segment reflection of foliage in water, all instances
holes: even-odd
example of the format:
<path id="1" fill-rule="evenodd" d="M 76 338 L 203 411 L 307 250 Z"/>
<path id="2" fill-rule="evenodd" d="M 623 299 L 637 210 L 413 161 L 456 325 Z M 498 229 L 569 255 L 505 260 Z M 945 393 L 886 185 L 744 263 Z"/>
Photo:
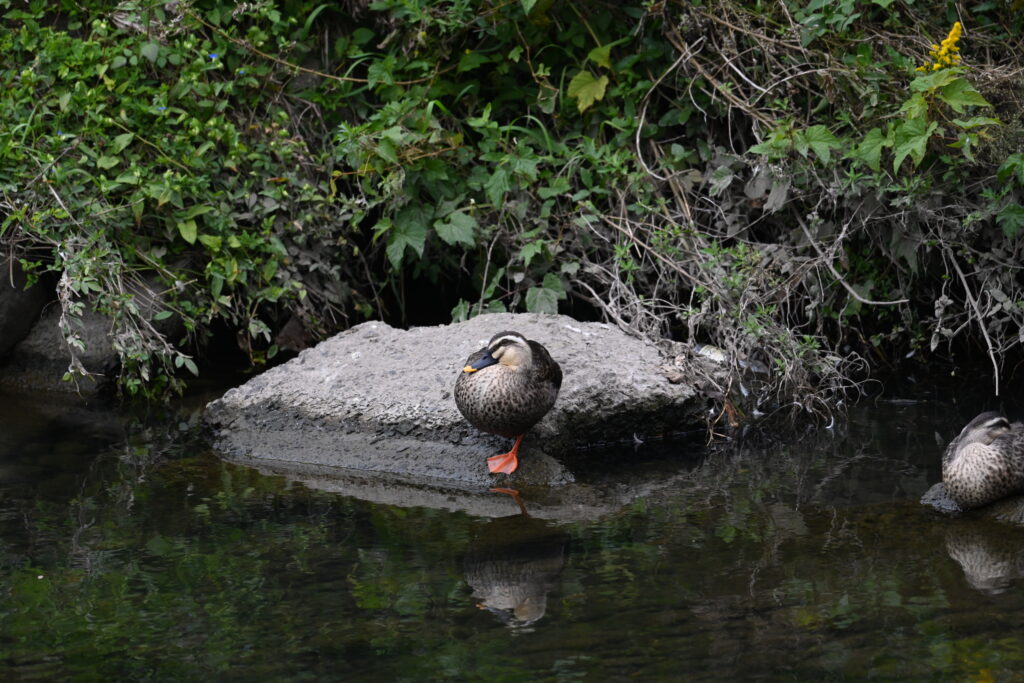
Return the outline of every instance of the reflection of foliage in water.
<path id="1" fill-rule="evenodd" d="M 604 519 L 555 527 L 570 537 L 565 566 L 549 584 L 545 616 L 513 640 L 495 617 L 478 609 L 462 562 L 490 522 L 459 513 L 378 505 L 312 491 L 198 454 L 196 442 L 153 435 L 107 452 L 72 476 L 41 478 L 30 486 L 0 485 L 0 657 L 18 672 L 39 677 L 192 678 L 213 674 L 249 679 L 307 675 L 364 679 L 485 678 L 516 680 L 618 677 L 671 678 L 683 661 L 694 678 L 745 677 L 761 672 L 807 679 L 838 671 L 853 677 L 998 676 L 1024 670 L 1024 651 L 1008 636 L 1020 629 L 1023 601 L 1011 584 L 995 604 L 972 590 L 945 548 L 949 526 L 903 491 L 926 483 L 921 466 L 934 446 L 889 432 L 884 439 L 822 437 L 796 447 L 717 454 L 671 489 L 648 496 Z M 66 458 L 88 455 L 67 445 Z"/>

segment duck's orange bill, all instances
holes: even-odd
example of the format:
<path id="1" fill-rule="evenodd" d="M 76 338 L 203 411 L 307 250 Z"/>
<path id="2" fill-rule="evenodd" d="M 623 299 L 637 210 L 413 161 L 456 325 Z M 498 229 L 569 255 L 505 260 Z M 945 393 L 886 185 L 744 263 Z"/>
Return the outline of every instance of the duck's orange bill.
<path id="1" fill-rule="evenodd" d="M 478 371 L 477 370 L 477 369 L 472 367 L 471 365 L 467 365 L 463 367 L 463 372 L 469 373 Z"/>

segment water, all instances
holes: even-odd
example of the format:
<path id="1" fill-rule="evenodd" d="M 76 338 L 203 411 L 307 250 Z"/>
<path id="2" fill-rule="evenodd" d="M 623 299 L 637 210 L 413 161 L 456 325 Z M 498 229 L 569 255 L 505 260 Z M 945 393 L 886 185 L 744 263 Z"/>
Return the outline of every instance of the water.
<path id="1" fill-rule="evenodd" d="M 916 501 L 938 477 L 940 448 L 976 410 L 933 402 L 864 404 L 855 409 L 845 432 L 821 431 L 795 445 L 695 454 L 691 444 L 670 445 L 660 456 L 624 453 L 625 465 L 602 462 L 583 478 L 588 504 L 560 504 L 543 491 L 522 491 L 527 517 L 505 493 L 435 496 L 436 507 L 402 507 L 327 491 L 218 460 L 195 434 L 195 417 L 146 421 L 0 396 L 0 674 L 0 678 L 115 680 L 490 680 L 494 681 L 928 678 L 990 680 L 1024 675 L 1024 530 L 975 516 L 945 519 Z"/>

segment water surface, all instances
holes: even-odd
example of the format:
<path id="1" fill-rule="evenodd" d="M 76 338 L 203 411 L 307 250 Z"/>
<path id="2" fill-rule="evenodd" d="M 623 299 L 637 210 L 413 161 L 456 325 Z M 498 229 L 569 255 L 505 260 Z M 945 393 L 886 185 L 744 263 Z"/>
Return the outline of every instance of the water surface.
<path id="1" fill-rule="evenodd" d="M 1024 674 L 1024 586 L 1024 530 L 975 516 L 948 519 L 916 503 L 938 476 L 941 448 L 977 410 L 940 403 L 867 402 L 853 409 L 847 429 L 818 431 L 796 444 L 770 447 L 743 446 L 702 456 L 689 441 L 666 445 L 657 455 L 625 448 L 614 465 L 606 453 L 582 480 L 605 504 L 579 507 L 576 516 L 540 505 L 545 492 L 521 492 L 527 515 L 504 493 L 473 492 L 477 498 L 495 496 L 494 513 L 473 514 L 453 505 L 429 507 L 373 502 L 222 462 L 204 446 L 192 417 L 138 419 L 3 396 L 0 417 L 0 671 L 20 679 L 414 680 L 589 680 L 899 678 L 1006 679 Z"/>

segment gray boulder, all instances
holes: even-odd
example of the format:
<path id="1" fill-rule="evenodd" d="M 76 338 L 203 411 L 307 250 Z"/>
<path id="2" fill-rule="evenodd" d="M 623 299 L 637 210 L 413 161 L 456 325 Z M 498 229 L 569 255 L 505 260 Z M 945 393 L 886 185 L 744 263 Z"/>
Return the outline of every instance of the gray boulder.
<path id="1" fill-rule="evenodd" d="M 40 282 L 26 289 L 26 277 L 18 261 L 12 258 L 0 259 L 0 359 L 6 358 L 17 344 L 28 335 L 47 302 L 52 295 Z"/>
<path id="2" fill-rule="evenodd" d="M 681 431 L 701 424 L 706 401 L 686 382 L 670 383 L 661 368 L 667 361 L 657 348 L 606 324 L 580 323 L 564 316 L 491 314 L 453 325 L 399 330 L 378 322 L 364 323 L 302 352 L 298 357 L 255 378 L 208 405 L 204 420 L 212 429 L 215 447 L 230 459 L 251 464 L 273 464 L 276 471 L 313 465 L 377 473 L 419 482 L 427 478 L 473 486 L 508 481 L 488 474 L 485 457 L 510 449 L 512 440 L 478 432 L 460 416 L 451 392 L 466 358 L 498 331 L 515 330 L 544 344 L 562 367 L 564 380 L 555 408 L 525 437 L 519 469 L 509 479 L 518 484 L 560 485 L 574 480 L 566 458 L 586 446 Z"/>
<path id="3" fill-rule="evenodd" d="M 61 377 L 70 369 L 71 354 L 60 328 L 61 307 L 59 303 L 53 302 L 44 311 L 25 339 L 16 346 L 0 371 L 0 386 L 23 389 L 93 394 L 101 387 L 106 379 L 105 374 L 116 366 L 117 356 L 112 347 L 109 336 L 110 322 L 108 318 L 87 310 L 82 316 L 80 325 L 76 324 L 75 331 L 84 344 L 84 350 L 78 352 L 77 356 L 83 367 L 91 374 L 88 378 L 80 378 L 75 382 L 64 382 Z"/>

